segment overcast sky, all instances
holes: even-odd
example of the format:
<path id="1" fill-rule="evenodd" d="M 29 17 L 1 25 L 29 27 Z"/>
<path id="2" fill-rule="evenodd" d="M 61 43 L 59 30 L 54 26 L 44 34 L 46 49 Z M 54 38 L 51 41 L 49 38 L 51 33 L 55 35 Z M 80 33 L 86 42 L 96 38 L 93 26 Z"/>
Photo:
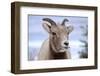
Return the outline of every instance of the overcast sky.
<path id="1" fill-rule="evenodd" d="M 69 21 L 69 23 L 67 24 L 74 26 L 74 28 L 73 32 L 70 33 L 69 38 L 70 49 L 72 56 L 73 59 L 78 59 L 79 55 L 78 52 L 81 51 L 82 47 L 79 46 L 84 44 L 79 41 L 83 38 L 84 38 L 82 35 L 83 32 L 81 28 L 80 27 L 80 26 L 84 26 L 88 25 L 88 18 L 86 17 L 81 17 L 69 16 L 65 17 L 59 16 L 41 16 L 29 15 L 28 18 L 29 23 L 28 26 L 29 41 L 29 46 L 28 44 L 29 50 L 27 51 L 29 51 L 28 55 L 29 59 L 34 59 L 34 58 L 38 53 L 41 46 L 43 42 L 43 41 L 47 39 L 49 34 L 46 32 L 42 26 L 42 19 L 45 18 L 49 18 L 55 21 L 56 23 L 59 22 L 61 23 L 63 20 L 63 19 L 67 18 Z"/>

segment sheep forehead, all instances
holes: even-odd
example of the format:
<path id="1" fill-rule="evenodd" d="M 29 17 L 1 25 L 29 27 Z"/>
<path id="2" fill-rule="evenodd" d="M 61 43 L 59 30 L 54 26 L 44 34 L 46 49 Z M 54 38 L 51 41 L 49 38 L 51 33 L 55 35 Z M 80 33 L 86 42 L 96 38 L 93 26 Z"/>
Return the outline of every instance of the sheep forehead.
<path id="1" fill-rule="evenodd" d="M 67 33 L 66 26 L 58 25 L 57 33 L 58 31 L 59 35 L 61 33 L 62 34 L 66 34 Z"/>

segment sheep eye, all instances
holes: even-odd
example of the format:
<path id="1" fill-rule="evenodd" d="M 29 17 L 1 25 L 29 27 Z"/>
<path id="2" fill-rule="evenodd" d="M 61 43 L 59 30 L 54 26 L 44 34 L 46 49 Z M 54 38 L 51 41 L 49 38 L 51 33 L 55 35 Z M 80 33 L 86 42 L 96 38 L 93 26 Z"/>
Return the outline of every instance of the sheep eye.
<path id="1" fill-rule="evenodd" d="M 54 35 L 56 35 L 56 33 L 54 32 L 51 33 Z"/>

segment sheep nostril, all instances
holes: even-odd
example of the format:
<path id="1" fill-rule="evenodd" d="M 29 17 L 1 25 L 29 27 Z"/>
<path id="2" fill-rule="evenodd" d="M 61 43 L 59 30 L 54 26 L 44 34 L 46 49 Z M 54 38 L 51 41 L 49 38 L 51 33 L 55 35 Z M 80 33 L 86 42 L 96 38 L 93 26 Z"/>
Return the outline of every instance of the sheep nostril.
<path id="1" fill-rule="evenodd" d="M 65 42 L 64 44 L 67 46 L 70 44 Z"/>

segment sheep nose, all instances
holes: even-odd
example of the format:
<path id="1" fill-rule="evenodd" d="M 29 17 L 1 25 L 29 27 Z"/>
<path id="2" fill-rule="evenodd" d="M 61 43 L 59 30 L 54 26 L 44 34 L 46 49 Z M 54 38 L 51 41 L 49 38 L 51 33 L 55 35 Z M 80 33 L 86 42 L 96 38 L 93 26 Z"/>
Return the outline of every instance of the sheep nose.
<path id="1" fill-rule="evenodd" d="M 63 43 L 67 46 L 70 44 L 67 42 Z"/>

